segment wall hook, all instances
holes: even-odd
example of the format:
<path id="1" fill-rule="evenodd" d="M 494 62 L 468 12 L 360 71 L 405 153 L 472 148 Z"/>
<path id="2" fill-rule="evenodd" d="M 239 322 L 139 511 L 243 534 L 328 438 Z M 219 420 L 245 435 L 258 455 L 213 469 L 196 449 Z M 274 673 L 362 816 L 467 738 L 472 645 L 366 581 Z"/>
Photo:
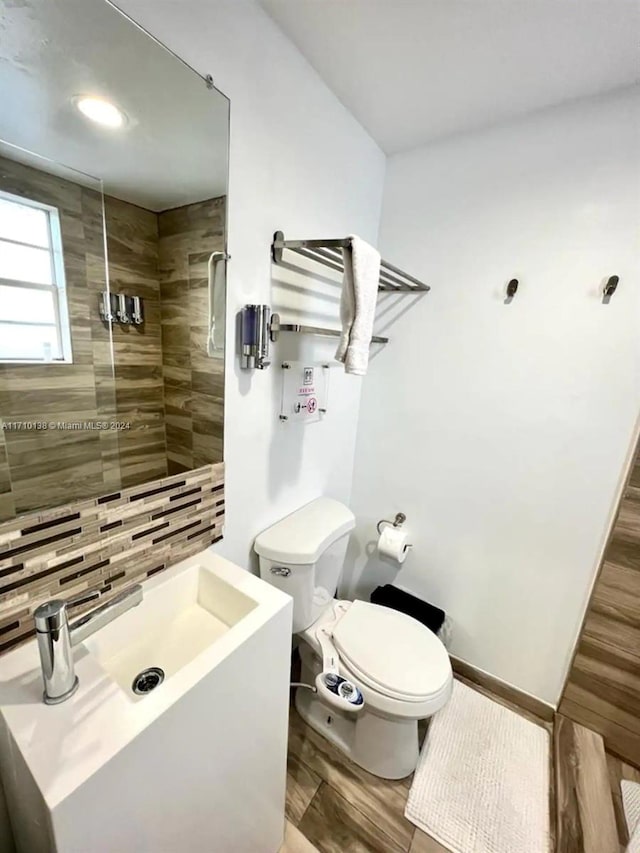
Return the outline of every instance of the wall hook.
<path id="1" fill-rule="evenodd" d="M 506 290 L 506 297 L 503 304 L 509 304 L 513 299 L 518 290 L 519 282 L 517 279 L 513 278 L 508 282 Z"/>
<path id="2" fill-rule="evenodd" d="M 617 288 L 619 281 L 619 276 L 614 275 L 609 277 L 603 288 L 603 298 L 602 300 L 603 304 L 608 304 L 612 295 L 613 295 Z"/>

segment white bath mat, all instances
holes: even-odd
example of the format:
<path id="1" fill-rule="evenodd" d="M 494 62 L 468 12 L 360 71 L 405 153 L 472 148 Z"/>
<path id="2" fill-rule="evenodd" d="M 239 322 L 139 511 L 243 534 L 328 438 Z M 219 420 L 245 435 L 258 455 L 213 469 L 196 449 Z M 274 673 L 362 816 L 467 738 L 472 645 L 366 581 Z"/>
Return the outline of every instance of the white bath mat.
<path id="1" fill-rule="evenodd" d="M 621 789 L 624 812 L 630 838 L 626 853 L 640 853 L 640 784 L 633 781 L 621 780 Z"/>
<path id="2" fill-rule="evenodd" d="M 405 810 L 407 818 L 454 853 L 547 853 L 550 849 L 549 818 L 549 737 L 547 731 L 481 694 L 456 681 L 450 702 L 432 721 L 419 760 Z"/>

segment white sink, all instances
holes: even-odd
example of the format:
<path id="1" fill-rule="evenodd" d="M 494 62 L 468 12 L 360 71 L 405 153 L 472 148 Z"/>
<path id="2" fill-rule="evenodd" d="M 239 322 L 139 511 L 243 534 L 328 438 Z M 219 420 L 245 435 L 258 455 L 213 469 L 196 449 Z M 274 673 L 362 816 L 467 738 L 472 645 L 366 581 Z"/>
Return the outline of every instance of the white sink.
<path id="1" fill-rule="evenodd" d="M 112 853 L 116 851 L 159 853 L 222 851 L 226 853 L 276 853 L 283 837 L 292 605 L 290 597 L 208 550 L 143 582 L 143 601 L 73 649 L 79 688 L 71 698 L 53 707 L 42 703 L 42 679 L 35 640 L 0 657 L 0 770 L 18 853 Z M 164 670 L 164 681 L 142 697 L 131 691 L 134 676 L 152 666 Z"/>
<path id="2" fill-rule="evenodd" d="M 135 694 L 132 687 L 135 677 L 145 669 L 153 667 L 163 670 L 165 682 L 154 690 L 166 689 L 166 680 L 215 643 L 257 606 L 257 602 L 207 568 L 201 567 L 194 571 L 179 574 L 170 582 L 164 583 L 156 589 L 150 606 L 148 601 L 119 617 L 83 643 L 120 687 L 131 701 L 146 699 L 150 694 Z"/>

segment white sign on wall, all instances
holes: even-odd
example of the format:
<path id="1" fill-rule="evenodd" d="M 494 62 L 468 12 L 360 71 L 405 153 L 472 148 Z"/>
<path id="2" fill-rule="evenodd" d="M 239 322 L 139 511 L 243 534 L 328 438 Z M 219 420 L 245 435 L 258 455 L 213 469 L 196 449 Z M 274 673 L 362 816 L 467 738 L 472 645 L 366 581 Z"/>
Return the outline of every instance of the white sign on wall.
<path id="1" fill-rule="evenodd" d="M 320 420 L 327 410 L 329 368 L 328 364 L 297 361 L 287 361 L 282 364 L 283 387 L 280 417 L 281 421 L 310 423 Z"/>

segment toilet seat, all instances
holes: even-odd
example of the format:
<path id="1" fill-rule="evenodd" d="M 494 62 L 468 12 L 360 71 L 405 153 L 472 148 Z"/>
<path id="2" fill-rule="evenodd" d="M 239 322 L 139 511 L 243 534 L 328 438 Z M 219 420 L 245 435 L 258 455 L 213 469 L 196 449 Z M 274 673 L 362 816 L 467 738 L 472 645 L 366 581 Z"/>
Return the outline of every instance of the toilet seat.
<path id="1" fill-rule="evenodd" d="M 445 648 L 436 635 L 416 620 L 396 610 L 362 601 L 353 601 L 333 629 L 333 641 L 343 662 L 359 682 L 386 697 L 404 702 L 422 703 L 443 693 L 449 693 L 451 678 L 451 665 Z"/>

